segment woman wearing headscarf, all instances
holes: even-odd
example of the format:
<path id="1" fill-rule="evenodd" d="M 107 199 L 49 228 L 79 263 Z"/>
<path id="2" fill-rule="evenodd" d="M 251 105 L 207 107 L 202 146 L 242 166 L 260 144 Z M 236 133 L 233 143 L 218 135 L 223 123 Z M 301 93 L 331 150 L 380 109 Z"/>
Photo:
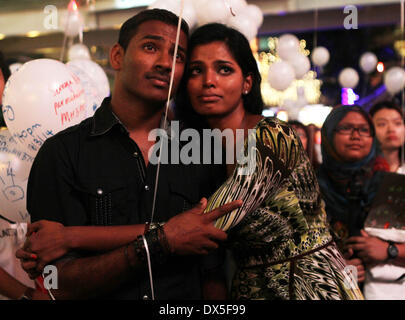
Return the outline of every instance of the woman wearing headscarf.
<path id="1" fill-rule="evenodd" d="M 398 244 L 401 252 L 397 257 L 391 257 L 388 249 L 389 243 L 379 238 L 370 235 L 364 231 L 364 224 L 383 177 L 385 171 L 389 171 L 388 165 L 384 159 L 377 156 L 377 141 L 375 137 L 375 130 L 372 122 L 367 113 L 360 106 L 339 106 L 332 110 L 324 122 L 322 129 L 322 152 L 323 162 L 318 171 L 318 179 L 331 228 L 349 264 L 357 267 L 359 282 L 364 280 L 365 272 L 372 264 L 384 263 L 391 258 L 393 263 L 403 263 L 404 248 Z"/>

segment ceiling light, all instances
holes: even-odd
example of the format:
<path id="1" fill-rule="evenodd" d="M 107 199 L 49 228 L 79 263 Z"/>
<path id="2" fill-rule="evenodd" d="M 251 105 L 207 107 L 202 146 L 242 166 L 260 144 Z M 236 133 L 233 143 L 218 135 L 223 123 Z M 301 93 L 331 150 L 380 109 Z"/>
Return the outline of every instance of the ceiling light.
<path id="1" fill-rule="evenodd" d="M 27 31 L 26 36 L 31 38 L 38 37 L 40 34 L 40 32 L 35 30 L 33 30 L 28 32 Z"/>

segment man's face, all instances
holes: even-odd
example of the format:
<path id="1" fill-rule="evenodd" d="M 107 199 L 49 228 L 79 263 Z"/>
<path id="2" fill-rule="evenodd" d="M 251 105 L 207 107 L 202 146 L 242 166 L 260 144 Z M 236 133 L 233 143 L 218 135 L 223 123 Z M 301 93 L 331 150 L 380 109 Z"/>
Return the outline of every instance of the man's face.
<path id="1" fill-rule="evenodd" d="M 123 57 L 119 75 L 122 84 L 126 90 L 139 99 L 154 102 L 163 102 L 167 99 L 175 46 L 177 27 L 160 21 L 152 20 L 143 23 L 139 26 L 137 31 L 130 41 Z M 172 93 L 176 92 L 184 70 L 187 46 L 187 36 L 182 30 L 179 39 L 179 43 L 176 61 L 175 73 L 173 83 Z"/>
<path id="2" fill-rule="evenodd" d="M 3 74 L 0 68 L 0 105 L 2 105 L 2 97 L 4 89 L 5 83 Z"/>

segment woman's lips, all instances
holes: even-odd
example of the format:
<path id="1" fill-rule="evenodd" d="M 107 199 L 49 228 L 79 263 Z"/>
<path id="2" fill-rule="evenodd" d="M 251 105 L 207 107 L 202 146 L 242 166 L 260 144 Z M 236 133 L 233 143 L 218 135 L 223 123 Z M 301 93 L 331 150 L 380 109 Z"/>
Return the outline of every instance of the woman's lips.
<path id="1" fill-rule="evenodd" d="M 362 148 L 362 146 L 360 145 L 355 144 L 351 145 L 348 145 L 347 148 L 351 150 L 358 150 Z"/>

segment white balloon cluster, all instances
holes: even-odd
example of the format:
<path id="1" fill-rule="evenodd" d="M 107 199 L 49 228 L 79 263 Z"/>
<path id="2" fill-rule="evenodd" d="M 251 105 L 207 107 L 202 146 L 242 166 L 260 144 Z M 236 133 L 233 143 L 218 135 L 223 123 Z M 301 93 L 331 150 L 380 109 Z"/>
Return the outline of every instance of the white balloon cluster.
<path id="1" fill-rule="evenodd" d="M 28 176 L 34 158 L 26 153 L 11 135 L 8 129 L 0 130 L 0 210 L 0 214 L 15 222 L 29 222 L 29 215 L 26 209 L 26 193 Z"/>
<path id="2" fill-rule="evenodd" d="M 281 60 L 270 65 L 268 73 L 268 81 L 272 88 L 280 91 L 284 91 L 290 86 L 294 79 L 300 79 L 309 71 L 311 66 L 309 58 L 300 52 L 300 43 L 297 37 L 291 34 L 283 34 L 278 40 L 276 50 Z"/>
<path id="3" fill-rule="evenodd" d="M 26 200 L 25 196 L 28 177 L 32 163 L 39 149 L 47 138 L 70 126 L 77 124 L 94 113 L 95 109 L 100 105 L 103 98 L 109 95 L 109 85 L 107 77 L 101 67 L 89 59 L 75 59 L 65 64 L 56 60 L 48 59 L 37 59 L 25 63 L 15 72 L 9 78 L 4 88 L 2 112 L 8 129 L 0 131 L 0 214 L 14 221 L 28 221 L 29 217 L 26 211 Z M 82 54 L 76 56 L 84 58 Z"/>
<path id="4" fill-rule="evenodd" d="M 199 26 L 205 24 L 214 22 L 226 24 L 238 30 L 245 35 L 249 41 L 255 38 L 259 29 L 263 22 L 263 13 L 259 7 L 253 4 L 247 4 L 246 0 L 184 0 L 183 17 L 191 29 L 198 25 Z M 180 14 L 180 1 L 176 0 L 157 0 L 148 7 L 151 8 L 159 8 L 171 11 L 178 15 Z"/>

